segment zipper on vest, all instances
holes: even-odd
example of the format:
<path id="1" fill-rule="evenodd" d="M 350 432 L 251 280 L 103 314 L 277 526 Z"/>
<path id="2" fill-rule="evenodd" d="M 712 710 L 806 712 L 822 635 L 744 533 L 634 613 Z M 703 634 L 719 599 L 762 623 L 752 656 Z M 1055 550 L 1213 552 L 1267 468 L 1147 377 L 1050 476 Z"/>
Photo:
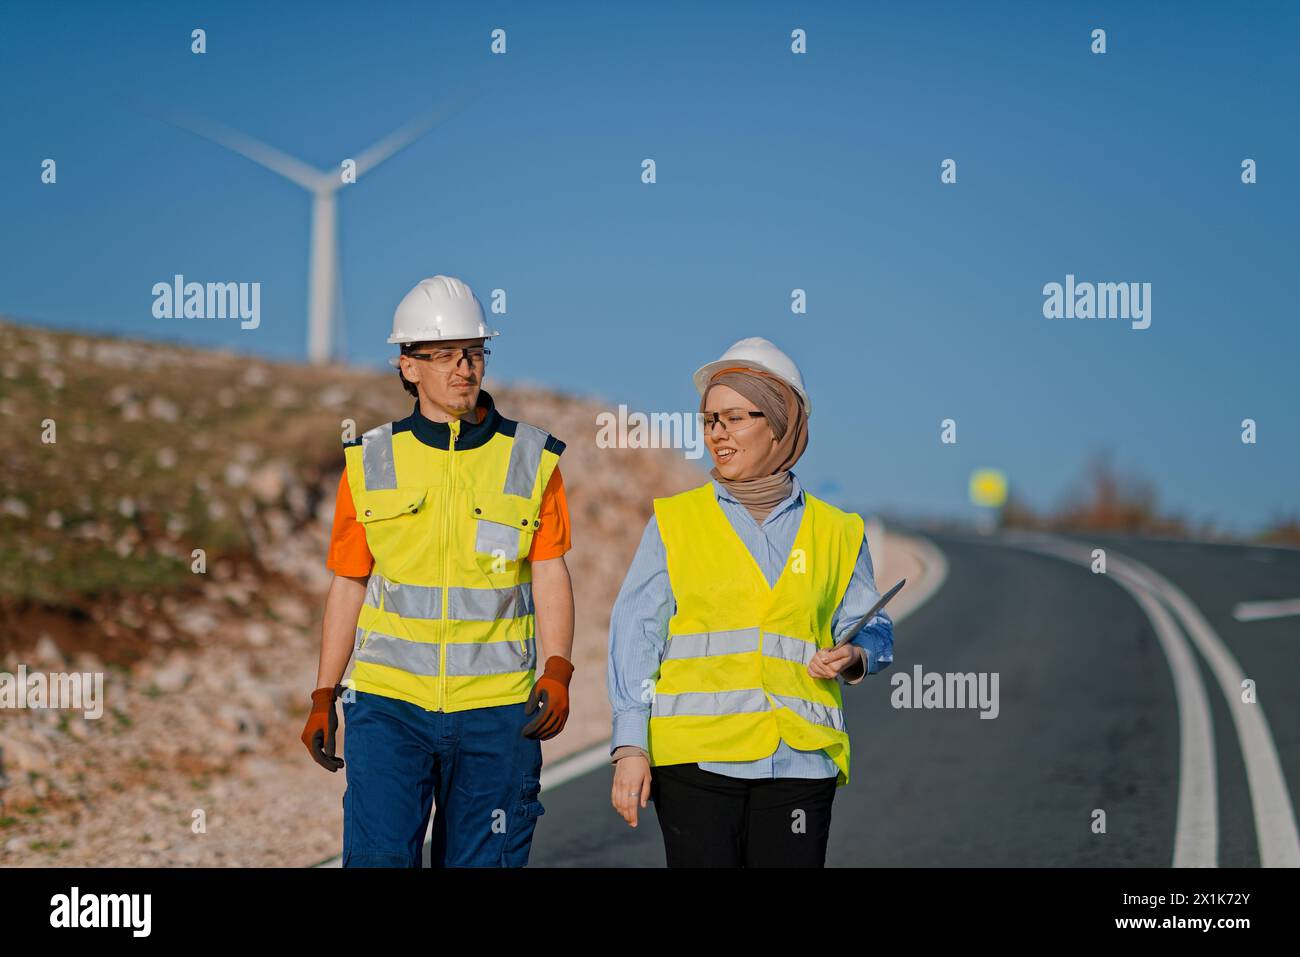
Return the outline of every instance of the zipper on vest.
<path id="1" fill-rule="evenodd" d="M 527 553 L 523 548 L 523 532 L 520 531 L 520 544 L 517 550 L 517 569 L 516 578 L 518 594 L 522 595 L 522 572 L 524 564 L 527 559 Z M 526 664 L 528 636 L 526 629 L 520 640 L 521 648 L 521 654 Z M 532 637 L 536 646 L 538 642 L 535 610 L 534 608 L 533 621 L 533 633 Z M 530 564 L 529 585 L 528 593 L 532 596 L 531 562 Z M 546 483 L 541 483 L 543 490 Z M 535 664 L 531 670 L 535 671 Z"/>
<path id="2" fill-rule="evenodd" d="M 446 670 L 449 598 L 450 530 L 450 500 L 454 483 L 455 461 L 454 451 L 458 432 L 458 419 L 449 423 L 449 454 L 447 480 L 444 484 L 443 509 L 444 521 L 442 586 L 441 590 L 442 610 L 440 621 L 442 634 L 440 645 L 440 711 L 448 712 L 446 686 Z"/>

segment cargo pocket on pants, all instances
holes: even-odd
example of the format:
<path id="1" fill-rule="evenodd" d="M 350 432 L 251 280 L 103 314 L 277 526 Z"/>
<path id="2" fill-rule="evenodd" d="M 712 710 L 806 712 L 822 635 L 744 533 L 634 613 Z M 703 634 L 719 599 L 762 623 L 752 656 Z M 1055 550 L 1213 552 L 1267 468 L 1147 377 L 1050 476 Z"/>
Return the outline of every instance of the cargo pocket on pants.
<path id="1" fill-rule="evenodd" d="M 538 818 L 546 811 L 539 799 L 540 781 L 538 776 L 530 774 L 526 779 L 519 793 L 519 799 L 509 821 L 502 859 L 502 867 L 523 867 L 527 865 L 530 849 Z"/>

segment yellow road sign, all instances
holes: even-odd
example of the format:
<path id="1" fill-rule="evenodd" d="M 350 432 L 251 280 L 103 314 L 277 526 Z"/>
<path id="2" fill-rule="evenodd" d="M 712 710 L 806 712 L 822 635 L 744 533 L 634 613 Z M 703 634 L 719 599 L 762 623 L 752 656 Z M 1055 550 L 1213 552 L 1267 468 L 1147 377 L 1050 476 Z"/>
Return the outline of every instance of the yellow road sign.
<path id="1" fill-rule="evenodd" d="M 978 506 L 997 508 L 1002 506 L 1006 501 L 1008 486 L 1006 475 L 1001 471 L 994 469 L 978 469 L 971 474 L 969 485 L 969 493 L 971 501 Z"/>

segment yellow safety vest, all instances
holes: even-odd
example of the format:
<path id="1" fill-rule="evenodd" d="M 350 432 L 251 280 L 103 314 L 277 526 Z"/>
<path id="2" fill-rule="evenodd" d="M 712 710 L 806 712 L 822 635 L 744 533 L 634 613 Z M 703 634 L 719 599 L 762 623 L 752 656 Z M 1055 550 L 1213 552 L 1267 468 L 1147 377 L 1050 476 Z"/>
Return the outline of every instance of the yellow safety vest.
<path id="1" fill-rule="evenodd" d="M 833 646 L 831 619 L 846 593 L 864 536 L 863 521 L 804 492 L 804 513 L 785 568 L 773 588 L 723 513 L 712 484 L 653 502 L 665 550 L 670 583 L 676 605 L 652 700 L 648 740 L 651 765 L 752 760 L 772 755 L 781 740 L 800 750 L 824 749 L 838 767 L 837 786 L 848 784 L 850 750 L 838 680 L 811 677 L 806 668 L 816 650 Z"/>
<path id="2" fill-rule="evenodd" d="M 419 414 L 418 401 L 413 416 L 369 430 L 356 442 L 345 443 L 346 471 L 357 514 L 375 563 L 358 620 L 351 688 L 405 701 L 429 710 L 451 712 L 523 702 L 533 686 L 536 659 L 534 606 L 528 553 L 538 522 L 543 493 L 565 444 L 537 427 L 503 418 L 485 391 L 479 401 L 488 408 L 482 422 L 435 423 Z"/>

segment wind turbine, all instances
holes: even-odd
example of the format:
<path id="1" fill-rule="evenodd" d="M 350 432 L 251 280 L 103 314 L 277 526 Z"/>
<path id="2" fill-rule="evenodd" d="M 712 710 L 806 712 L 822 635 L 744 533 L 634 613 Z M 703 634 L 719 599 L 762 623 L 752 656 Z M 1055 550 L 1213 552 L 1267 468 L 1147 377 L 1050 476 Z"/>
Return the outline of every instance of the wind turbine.
<path id="1" fill-rule="evenodd" d="M 172 123 L 239 154 L 280 175 L 310 192 L 313 198 L 309 276 L 308 358 L 313 365 L 328 362 L 331 356 L 338 305 L 338 230 L 336 193 L 345 184 L 341 170 L 319 170 L 275 148 L 241 132 L 207 119 L 179 114 L 169 117 Z M 374 144 L 355 157 L 355 175 L 357 179 L 424 135 L 446 115 L 450 108 L 443 108 L 417 117 Z"/>

